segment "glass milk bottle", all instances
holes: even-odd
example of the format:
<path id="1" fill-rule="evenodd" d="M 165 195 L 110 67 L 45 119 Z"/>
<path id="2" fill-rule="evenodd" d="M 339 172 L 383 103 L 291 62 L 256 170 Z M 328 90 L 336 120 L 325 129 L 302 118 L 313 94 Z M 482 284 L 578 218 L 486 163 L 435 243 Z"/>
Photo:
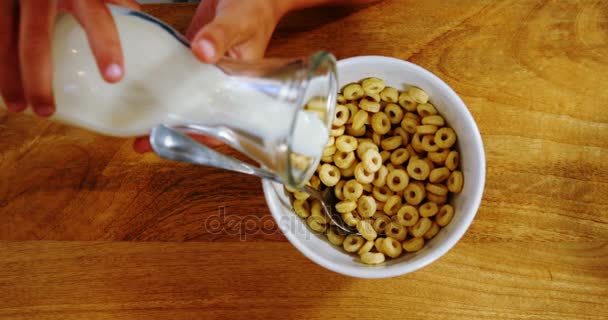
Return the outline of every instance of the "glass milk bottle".
<path id="1" fill-rule="evenodd" d="M 224 60 L 216 65 L 206 65 L 196 60 L 184 38 L 167 25 L 149 15 L 115 6 L 110 6 L 121 39 L 126 71 L 122 81 L 115 84 L 104 83 L 98 71 L 84 31 L 71 15 L 59 16 L 55 26 L 52 51 L 54 76 L 53 85 L 57 109 L 51 119 L 109 136 L 130 137 L 147 135 L 153 127 L 162 124 L 185 131 L 213 136 L 225 142 L 254 160 L 277 176 L 284 183 L 295 186 L 302 186 L 314 172 L 328 137 L 335 106 L 337 87 L 334 56 L 322 52 L 303 59 L 271 59 L 248 63 Z M 314 110 L 304 107 L 310 100 L 315 103 L 308 103 Z"/>

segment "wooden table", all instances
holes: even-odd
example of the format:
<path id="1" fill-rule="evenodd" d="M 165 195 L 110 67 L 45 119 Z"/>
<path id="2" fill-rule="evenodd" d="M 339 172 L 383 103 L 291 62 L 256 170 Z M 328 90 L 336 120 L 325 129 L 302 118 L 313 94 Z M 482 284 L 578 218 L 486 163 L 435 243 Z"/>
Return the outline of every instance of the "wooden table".
<path id="1" fill-rule="evenodd" d="M 261 224 L 270 220 L 258 180 L 216 170 L 162 161 L 152 155 L 140 156 L 131 151 L 131 141 L 110 138 L 20 115 L 0 114 L 0 319 L 196 319 L 200 318 L 295 319 L 608 319 L 608 1 L 593 1 L 396 1 L 388 1 L 361 10 L 315 10 L 292 15 L 279 26 L 267 53 L 272 56 L 296 56 L 318 49 L 330 50 L 340 58 L 373 54 L 394 56 L 417 63 L 442 77 L 461 95 L 477 121 L 483 136 L 487 158 L 487 182 L 483 203 L 472 226 L 460 243 L 439 261 L 413 274 L 385 280 L 352 279 L 327 271 L 303 257 L 270 223 L 270 232 L 247 233 L 242 227 L 245 221 Z M 144 9 L 184 30 L 195 8 L 191 5 L 148 6 Z M 208 218 L 225 213 L 220 234 L 203 230 Z"/>

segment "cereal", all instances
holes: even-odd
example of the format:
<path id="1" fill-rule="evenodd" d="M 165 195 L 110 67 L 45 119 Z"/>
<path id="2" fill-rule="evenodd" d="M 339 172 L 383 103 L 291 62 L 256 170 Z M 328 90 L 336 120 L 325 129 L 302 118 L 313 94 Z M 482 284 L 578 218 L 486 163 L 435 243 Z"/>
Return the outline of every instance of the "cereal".
<path id="1" fill-rule="evenodd" d="M 341 213 L 341 216 L 343 220 L 345 223 L 346 224 L 351 227 L 355 227 L 357 223 L 359 220 L 358 218 L 354 216 L 352 212 L 347 212 L 345 213 Z"/>
<path id="2" fill-rule="evenodd" d="M 407 232 L 406 228 L 397 222 L 393 221 L 386 226 L 386 229 L 385 234 L 389 237 L 402 241 L 406 239 Z"/>
<path id="3" fill-rule="evenodd" d="M 372 136 L 372 142 L 376 145 L 380 145 L 380 142 L 382 138 L 382 135 L 376 132 L 373 132 L 371 136 Z"/>
<path id="4" fill-rule="evenodd" d="M 402 139 L 402 146 L 406 147 L 408 145 L 409 141 L 409 135 L 402 127 L 398 127 L 394 129 L 393 133 L 397 136 L 397 135 L 401 137 Z"/>
<path id="5" fill-rule="evenodd" d="M 416 183 L 410 183 L 406 188 L 404 191 L 404 197 L 407 203 L 411 205 L 417 205 L 421 203 L 424 198 L 425 198 L 426 194 L 424 187 Z"/>
<path id="6" fill-rule="evenodd" d="M 374 230 L 379 234 L 381 234 L 385 233 L 386 227 L 391 221 L 391 219 L 387 216 L 382 214 L 375 218 L 373 225 Z"/>
<path id="7" fill-rule="evenodd" d="M 413 206 L 409 205 L 405 205 L 401 207 L 397 213 L 396 218 L 398 223 L 405 227 L 413 226 L 417 222 L 419 218 L 419 214 L 417 209 Z"/>
<path id="8" fill-rule="evenodd" d="M 448 193 L 448 189 L 445 185 L 439 184 L 427 183 L 425 187 L 427 192 L 435 194 L 441 196 L 447 195 Z"/>
<path id="9" fill-rule="evenodd" d="M 398 102 L 405 110 L 410 111 L 415 111 L 416 109 L 417 104 L 411 96 L 406 92 L 401 92 L 398 98 Z"/>
<path id="10" fill-rule="evenodd" d="M 385 150 L 391 151 L 392 150 L 396 149 L 401 146 L 403 140 L 402 140 L 401 136 L 394 136 L 389 138 L 383 139 L 380 143 L 381 147 Z"/>
<path id="11" fill-rule="evenodd" d="M 331 129 L 330 132 L 330 136 L 337 137 L 343 135 L 345 131 L 345 126 L 339 126 L 341 127 L 336 127 Z"/>
<path id="12" fill-rule="evenodd" d="M 378 145 L 374 144 L 373 141 L 369 140 L 364 140 L 360 142 L 356 151 L 358 158 L 362 160 L 364 152 L 370 149 L 374 149 L 375 151 L 379 151 Z"/>
<path id="13" fill-rule="evenodd" d="M 385 106 L 384 112 L 392 125 L 394 125 L 398 124 L 402 121 L 404 114 L 403 109 L 399 106 L 398 105 L 393 103 L 390 103 Z"/>
<path id="14" fill-rule="evenodd" d="M 319 173 L 319 177 L 322 183 L 327 186 L 330 187 L 335 186 L 340 180 L 341 175 L 340 172 L 337 167 L 334 166 L 329 164 L 323 164 Z"/>
<path id="15" fill-rule="evenodd" d="M 409 182 L 409 177 L 406 172 L 402 169 L 397 169 L 389 172 L 386 178 L 386 184 L 391 191 L 396 192 L 400 191 L 405 189 Z"/>
<path id="16" fill-rule="evenodd" d="M 442 168 L 436 168 L 432 170 L 431 171 L 429 175 L 429 181 L 432 183 L 440 183 L 448 179 L 450 173 L 449 169 L 445 167 L 440 167 Z"/>
<path id="17" fill-rule="evenodd" d="M 386 183 L 386 176 L 388 176 L 388 168 L 385 167 L 387 166 L 382 166 L 379 170 L 374 173 L 374 181 L 372 181 L 372 184 L 377 187 L 381 187 L 385 185 Z"/>
<path id="18" fill-rule="evenodd" d="M 438 127 L 433 125 L 418 125 L 416 128 L 416 133 L 420 135 L 426 135 L 435 134 L 435 133 L 438 129 Z"/>
<path id="19" fill-rule="evenodd" d="M 420 238 L 413 238 L 403 242 L 402 246 L 403 250 L 404 250 L 408 252 L 415 252 L 420 250 L 424 246 L 425 242 L 423 238 L 419 237 Z"/>
<path id="20" fill-rule="evenodd" d="M 366 131 L 366 126 L 364 125 L 357 129 L 355 129 L 351 126 L 350 125 L 346 127 L 346 134 L 356 137 L 359 137 L 365 135 Z"/>
<path id="21" fill-rule="evenodd" d="M 360 183 L 355 180 L 348 180 L 343 187 L 342 193 L 345 199 L 346 200 L 357 201 L 361 196 L 363 192 L 363 187 Z"/>
<path id="22" fill-rule="evenodd" d="M 404 117 L 400 124 L 401 126 L 407 133 L 412 134 L 416 133 L 416 127 L 418 126 L 418 122 L 414 119 L 406 117 Z"/>
<path id="23" fill-rule="evenodd" d="M 342 93 L 345 99 L 350 100 L 355 100 L 360 98 L 364 96 L 365 93 L 361 85 L 357 84 L 350 84 L 344 88 Z"/>
<path id="24" fill-rule="evenodd" d="M 309 198 L 310 196 L 310 195 L 304 192 L 300 191 L 295 191 L 294 193 L 294 197 L 297 199 L 301 200 L 305 200 Z"/>
<path id="25" fill-rule="evenodd" d="M 423 153 L 424 151 L 421 140 L 420 135 L 417 133 L 416 133 L 412 136 L 411 143 L 412 144 L 410 144 L 417 154 L 418 153 Z"/>
<path id="26" fill-rule="evenodd" d="M 409 153 L 406 148 L 398 148 L 392 152 L 390 156 L 390 160 L 391 164 L 396 165 L 400 165 L 406 162 L 409 158 Z"/>
<path id="27" fill-rule="evenodd" d="M 327 218 L 325 218 L 325 216 L 314 215 L 310 215 L 306 220 L 309 227 L 314 231 L 319 233 L 323 233 L 326 230 L 327 226 Z"/>
<path id="28" fill-rule="evenodd" d="M 358 255 L 362 255 L 371 251 L 371 250 L 374 246 L 374 241 L 369 240 L 365 242 L 357 252 Z"/>
<path id="29" fill-rule="evenodd" d="M 385 85 L 384 81 L 378 78 L 370 77 L 371 78 L 364 79 L 361 84 L 361 85 L 363 89 L 367 94 L 374 93 L 379 93 L 384 90 L 386 86 Z"/>
<path id="30" fill-rule="evenodd" d="M 303 200 L 297 199 L 293 201 L 293 208 L 297 215 L 303 218 L 306 218 L 310 216 L 310 206 L 307 200 Z"/>
<path id="31" fill-rule="evenodd" d="M 451 221 L 454 215 L 454 207 L 448 204 L 445 204 L 440 208 L 438 213 L 435 218 L 435 222 L 440 226 L 443 227 L 449 224 Z"/>
<path id="32" fill-rule="evenodd" d="M 383 186 L 379 187 L 374 186 L 373 189 L 372 194 L 375 199 L 382 202 L 386 202 L 388 199 L 388 197 L 392 195 L 391 191 L 387 186 Z"/>
<path id="33" fill-rule="evenodd" d="M 362 158 L 362 162 L 364 167 L 367 172 L 371 172 L 373 173 L 379 171 L 382 166 L 382 162 L 383 164 L 382 158 L 379 152 L 373 149 L 369 149 L 363 154 Z"/>
<path id="34" fill-rule="evenodd" d="M 378 252 L 382 252 L 382 242 L 383 242 L 385 238 L 383 237 L 377 237 L 374 241 L 374 249 Z"/>
<path id="35" fill-rule="evenodd" d="M 345 200 L 345 198 L 343 194 L 343 186 L 345 185 L 346 181 L 344 180 L 340 180 L 335 186 L 333 190 L 334 190 L 334 194 L 338 200 Z"/>
<path id="36" fill-rule="evenodd" d="M 361 99 L 359 103 L 359 108 L 366 111 L 371 113 L 375 113 L 379 111 L 380 109 L 380 103 L 374 100 L 375 99 L 371 99 L 368 97 L 364 97 L 366 98 Z"/>
<path id="37" fill-rule="evenodd" d="M 440 229 L 437 223 L 436 222 L 432 222 L 431 226 L 427 232 L 423 235 L 423 238 L 428 240 L 429 239 L 433 238 L 439 231 Z"/>
<path id="38" fill-rule="evenodd" d="M 411 178 L 422 181 L 426 179 L 428 176 L 430 172 L 430 168 L 427 162 L 423 160 L 419 159 L 410 159 L 410 160 L 407 167 L 407 172 Z"/>
<path id="39" fill-rule="evenodd" d="M 355 156 L 353 151 L 349 152 L 337 151 L 332 157 L 335 166 L 341 169 L 345 169 L 351 166 L 355 161 Z"/>
<path id="40" fill-rule="evenodd" d="M 358 129 L 362 127 L 367 124 L 368 124 L 369 120 L 369 118 L 368 113 L 364 110 L 358 110 L 353 117 L 353 120 L 351 125 L 353 129 Z"/>
<path id="41" fill-rule="evenodd" d="M 402 245 L 397 239 L 390 237 L 388 237 L 382 241 L 382 252 L 388 256 L 392 258 L 396 258 L 400 256 L 402 253 Z"/>
<path id="42" fill-rule="evenodd" d="M 348 108 L 346 106 L 338 104 L 339 105 L 336 105 L 335 115 L 333 123 L 333 126 L 344 126 L 347 122 L 350 116 Z"/>
<path id="43" fill-rule="evenodd" d="M 422 149 L 427 152 L 434 152 L 439 150 L 439 148 L 436 144 L 434 138 L 434 136 L 430 135 L 426 135 L 422 137 L 421 143 Z M 430 163 L 428 164 L 433 165 L 432 161 L 429 158 Z"/>
<path id="44" fill-rule="evenodd" d="M 381 100 L 380 94 L 376 93 L 370 93 L 366 95 L 366 98 L 368 98 L 376 102 L 380 102 Z"/>
<path id="45" fill-rule="evenodd" d="M 335 206 L 336 211 L 338 211 L 340 213 L 344 213 L 351 212 L 355 210 L 357 205 L 356 202 L 355 202 L 351 200 L 345 200 L 338 202 Z"/>
<path id="46" fill-rule="evenodd" d="M 356 228 L 362 237 L 369 241 L 373 241 L 377 236 L 377 234 L 370 223 L 366 220 L 360 220 L 357 224 Z"/>
<path id="47" fill-rule="evenodd" d="M 319 177 L 315 175 L 313 175 L 309 181 L 308 184 L 310 186 L 314 189 L 318 191 L 321 183 Z"/>
<path id="48" fill-rule="evenodd" d="M 356 180 L 362 184 L 368 184 L 372 182 L 374 180 L 375 176 L 373 172 L 370 172 L 365 169 L 365 165 L 361 162 L 360 163 L 359 162 L 355 168 L 354 174 L 356 179 Z"/>
<path id="49" fill-rule="evenodd" d="M 447 183 L 447 187 L 450 192 L 455 193 L 460 193 L 462 189 L 464 181 L 462 172 L 460 171 L 453 171 L 448 179 Z"/>
<path id="50" fill-rule="evenodd" d="M 351 152 L 356 150 L 358 146 L 358 142 L 357 139 L 351 136 L 347 135 L 343 135 L 336 138 L 335 143 L 337 150 L 344 152 Z"/>
<path id="51" fill-rule="evenodd" d="M 432 115 L 436 115 L 438 113 L 436 109 L 432 104 L 428 103 L 424 103 L 417 106 L 417 114 L 424 118 Z"/>
<path id="52" fill-rule="evenodd" d="M 427 202 L 422 205 L 418 209 L 420 216 L 426 218 L 434 216 L 438 211 L 438 207 L 436 203 L 432 202 Z"/>
<path id="53" fill-rule="evenodd" d="M 327 234 L 328 239 L 330 243 L 337 246 L 341 246 L 345 238 L 345 236 L 341 230 L 336 227 L 332 227 L 328 229 Z"/>
<path id="54" fill-rule="evenodd" d="M 435 132 L 434 140 L 436 144 L 439 148 L 446 149 L 451 148 L 454 144 L 456 141 L 456 135 L 453 129 L 444 127 L 445 128 L 438 129 L 436 133 Z"/>
<path id="55" fill-rule="evenodd" d="M 347 236 L 346 237 L 343 242 L 343 247 L 345 251 L 350 252 L 355 252 L 359 250 L 363 244 L 364 242 L 364 238 L 358 235 L 352 234 L 351 234 Z"/>
<path id="56" fill-rule="evenodd" d="M 325 216 L 325 214 L 322 208 L 321 202 L 317 200 L 313 200 L 311 205 L 310 208 L 311 215 L 324 216 Z"/>
<path id="57" fill-rule="evenodd" d="M 450 151 L 447 156 L 447 157 L 445 161 L 445 165 L 449 170 L 454 171 L 458 167 L 459 163 L 459 155 L 457 151 Z"/>
<path id="58" fill-rule="evenodd" d="M 418 220 L 418 221 L 415 225 L 411 227 L 410 234 L 414 237 L 421 237 L 431 228 L 432 222 L 430 219 L 426 218 L 422 218 Z"/>
<path id="59" fill-rule="evenodd" d="M 374 132 L 383 135 L 387 133 L 391 130 L 391 124 L 392 122 L 387 115 L 383 112 L 377 112 L 372 116 L 371 121 L 371 125 Z"/>
<path id="60" fill-rule="evenodd" d="M 412 86 L 408 91 L 408 95 L 417 103 L 422 104 L 426 103 L 429 99 L 429 97 L 427 93 L 423 90 L 419 88 Z"/>
<path id="61" fill-rule="evenodd" d="M 340 169 L 341 176 L 345 178 L 349 178 L 354 176 L 354 171 L 356 167 L 356 166 L 359 162 L 355 159 L 352 164 L 348 168 Z"/>
<path id="62" fill-rule="evenodd" d="M 386 87 L 380 92 L 380 96 L 383 102 L 384 101 L 390 103 L 397 103 L 398 101 L 399 94 L 398 90 L 392 87 Z"/>
<path id="63" fill-rule="evenodd" d="M 349 112 L 349 116 L 347 121 L 346 124 L 352 124 L 354 115 L 356 114 L 356 112 L 360 110 L 357 105 L 356 105 L 352 103 L 347 103 L 343 105 L 347 108 Z"/>
<path id="64" fill-rule="evenodd" d="M 377 210 L 377 206 L 376 201 L 373 197 L 365 195 L 366 196 L 361 196 L 357 201 L 357 211 L 361 217 L 365 218 L 369 218 L 373 216 Z"/>
<path id="65" fill-rule="evenodd" d="M 391 152 L 387 150 L 384 150 L 381 152 L 380 153 L 383 163 L 390 159 L 391 153 Z"/>
<path id="66" fill-rule="evenodd" d="M 368 252 L 363 254 L 362 254 L 360 258 L 363 263 L 372 265 L 377 264 L 379 264 L 385 261 L 385 258 L 383 253 L 378 252 L 376 253 L 372 252 Z"/>
<path id="67" fill-rule="evenodd" d="M 434 194 L 434 193 L 427 192 L 426 194 L 426 198 L 430 201 L 435 203 L 439 205 L 446 203 L 448 199 L 447 195 L 442 195 L 444 196 Z"/>
<path id="68" fill-rule="evenodd" d="M 437 114 L 433 115 L 429 115 L 422 118 L 421 123 L 424 125 L 433 125 L 439 127 L 440 127 L 444 126 L 445 122 L 443 118 L 439 115 L 435 115 Z"/>
<path id="69" fill-rule="evenodd" d="M 395 215 L 401 206 L 401 197 L 398 195 L 392 195 L 390 196 L 389 196 L 383 208 L 383 212 L 389 216 Z"/>
<path id="70" fill-rule="evenodd" d="M 293 188 L 285 187 L 297 215 L 301 217 L 312 231 L 324 234 L 332 245 L 340 246 L 348 253 L 358 254 L 362 263 L 375 264 L 423 249 L 425 242 L 434 237 L 453 220 L 455 213 L 454 207 L 448 201 L 451 195 L 461 192 L 464 185 L 464 177 L 459 165 L 459 154 L 456 150 L 457 135 L 429 99 L 429 95 L 420 88 L 412 86 L 405 92 L 386 85 L 382 79 L 372 77 L 345 86 L 339 94 L 330 136 L 323 150 L 320 163 L 307 185 L 322 192 L 330 187 L 339 201 L 334 208 L 340 215 L 345 224 L 356 229 L 358 233 L 347 235 L 330 221 L 319 201 L 302 191 Z M 312 101 L 306 107 L 316 112 L 326 108 L 324 101 Z"/>
<path id="71" fill-rule="evenodd" d="M 327 156 L 331 157 L 332 156 L 336 153 L 337 149 L 335 145 L 332 145 L 324 147 L 322 154 L 323 157 L 327 157 Z"/>
<path id="72" fill-rule="evenodd" d="M 437 165 L 444 165 L 449 152 L 449 150 L 447 149 L 443 149 L 443 150 L 435 152 L 429 152 L 427 157 L 434 163 Z"/>

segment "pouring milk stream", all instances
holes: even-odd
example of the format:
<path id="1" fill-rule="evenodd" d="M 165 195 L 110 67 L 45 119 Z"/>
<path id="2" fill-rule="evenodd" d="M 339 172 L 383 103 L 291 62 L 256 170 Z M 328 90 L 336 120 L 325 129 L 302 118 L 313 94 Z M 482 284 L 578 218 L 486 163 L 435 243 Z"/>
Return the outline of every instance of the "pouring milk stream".
<path id="1" fill-rule="evenodd" d="M 162 25 L 149 19 L 144 15 L 117 14 L 114 7 L 112 11 L 120 36 L 125 64 L 125 77 L 117 84 L 106 83 L 100 76 L 84 31 L 72 16 L 65 14 L 57 18 L 52 46 L 53 66 L 53 85 L 57 109 L 51 119 L 90 130 L 105 135 L 121 137 L 131 137 L 148 135 L 151 129 L 160 124 L 175 126 L 191 124 L 210 126 L 227 126 L 259 139 L 266 148 L 275 148 L 274 141 L 290 136 L 291 151 L 306 157 L 318 159 L 328 138 L 328 125 L 314 112 L 307 112 L 286 103 L 245 82 L 235 81 L 215 65 L 207 65 L 198 61 L 187 47 Z M 271 156 L 274 151 L 266 150 Z M 4 106 L 0 99 L 0 106 Z"/>

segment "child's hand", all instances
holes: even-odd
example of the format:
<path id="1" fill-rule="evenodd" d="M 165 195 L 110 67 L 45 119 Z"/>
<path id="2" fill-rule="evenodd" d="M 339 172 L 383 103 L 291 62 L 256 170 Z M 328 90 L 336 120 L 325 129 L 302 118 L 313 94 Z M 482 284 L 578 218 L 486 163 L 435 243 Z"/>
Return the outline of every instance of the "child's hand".
<path id="1" fill-rule="evenodd" d="M 374 3 L 381 0 L 245 0 L 204 0 L 199 6 L 185 36 L 191 41 L 192 50 L 201 61 L 208 63 L 215 63 L 225 55 L 236 59 L 250 60 L 262 58 L 272 34 L 276 26 L 283 15 L 292 10 L 321 5 L 353 5 Z"/>
<path id="2" fill-rule="evenodd" d="M 267 45 L 278 22 L 287 9 L 286 3 L 291 0 L 208 0 L 201 2 L 185 36 L 191 41 L 192 50 L 199 59 L 206 63 L 215 63 L 225 55 L 237 59 L 250 60 L 262 58 Z"/>
<path id="3" fill-rule="evenodd" d="M 34 112 L 41 116 L 51 116 L 56 109 L 53 95 L 51 50 L 52 33 L 57 11 L 68 11 L 76 18 L 86 31 L 90 46 L 95 56 L 100 73 L 105 80 L 112 83 L 120 80 L 124 74 L 122 53 L 117 30 L 111 15 L 104 3 L 112 3 L 136 9 L 140 7 L 134 0 L 76 0 L 46 1 L 22 0 L 18 1 L 8 0 L 0 0 L 0 93 L 4 100 L 8 109 L 16 112 L 23 111 L 28 105 L 32 106 Z"/>

